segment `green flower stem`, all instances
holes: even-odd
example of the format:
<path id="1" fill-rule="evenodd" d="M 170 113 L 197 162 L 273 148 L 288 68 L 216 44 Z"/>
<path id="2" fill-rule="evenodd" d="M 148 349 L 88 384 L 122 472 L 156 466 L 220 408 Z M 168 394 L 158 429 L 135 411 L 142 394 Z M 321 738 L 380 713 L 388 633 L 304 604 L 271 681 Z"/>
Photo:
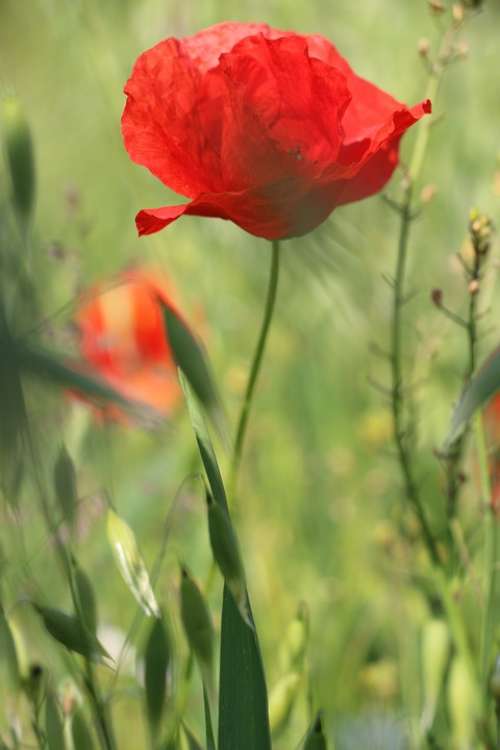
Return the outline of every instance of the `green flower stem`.
<path id="1" fill-rule="evenodd" d="M 242 455 L 248 420 L 252 406 L 255 389 L 261 367 L 276 300 L 279 275 L 280 247 L 278 241 L 273 241 L 269 282 L 263 320 L 252 363 L 243 403 L 238 422 L 230 470 L 229 493 L 228 501 L 232 503 L 236 490 L 237 478 Z"/>

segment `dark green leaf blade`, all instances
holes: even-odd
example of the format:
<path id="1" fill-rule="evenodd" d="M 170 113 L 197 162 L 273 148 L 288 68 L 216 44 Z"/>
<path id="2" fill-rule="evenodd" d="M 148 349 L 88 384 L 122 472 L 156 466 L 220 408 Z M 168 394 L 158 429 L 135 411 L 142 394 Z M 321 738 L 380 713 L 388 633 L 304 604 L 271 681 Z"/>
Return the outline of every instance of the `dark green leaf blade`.
<path id="1" fill-rule="evenodd" d="M 220 665 L 218 750 L 271 750 L 271 740 L 268 713 L 268 698 L 262 659 L 256 631 L 253 623 L 250 602 L 247 597 L 248 623 L 243 617 L 229 589 L 225 584 L 223 600 Z M 214 450 L 205 421 L 191 393 L 189 384 L 181 376 L 181 382 L 185 395 L 192 424 L 207 477 L 214 500 L 228 513 L 226 493 Z"/>
<path id="2" fill-rule="evenodd" d="M 151 422 L 159 417 L 149 405 L 127 399 L 103 380 L 84 371 L 82 363 L 75 363 L 71 365 L 65 363 L 62 356 L 45 350 L 37 346 L 26 345 L 25 343 L 15 342 L 15 355 L 18 365 L 24 373 L 57 386 L 78 392 L 98 402 L 108 402 L 116 404 L 138 419 Z"/>
<path id="3" fill-rule="evenodd" d="M 498 347 L 477 371 L 464 390 L 460 399 L 454 410 L 448 434 L 445 443 L 445 448 L 449 447 L 461 434 L 476 411 L 485 406 L 488 401 L 500 388 L 500 347 Z"/>

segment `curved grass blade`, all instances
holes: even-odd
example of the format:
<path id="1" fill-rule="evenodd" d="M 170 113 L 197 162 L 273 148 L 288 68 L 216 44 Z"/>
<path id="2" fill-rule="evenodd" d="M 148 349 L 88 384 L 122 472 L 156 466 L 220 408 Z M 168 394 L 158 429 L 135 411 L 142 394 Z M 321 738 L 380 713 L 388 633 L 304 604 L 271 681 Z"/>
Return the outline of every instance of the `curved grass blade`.
<path id="1" fill-rule="evenodd" d="M 91 732 L 81 708 L 78 708 L 73 715 L 71 721 L 71 733 L 74 749 L 75 750 L 94 750 L 94 742 L 92 738 Z"/>
<path id="2" fill-rule="evenodd" d="M 267 692 L 263 664 L 256 631 L 254 626 L 250 603 L 247 596 L 247 608 L 248 622 L 244 619 L 232 594 L 225 583 L 224 589 L 221 636 L 218 745 L 219 750 L 271 750 Z M 181 377 L 181 382 L 185 395 L 193 428 L 213 498 L 229 516 L 226 495 L 219 467 L 205 421 L 193 397 L 187 379 Z"/>
<path id="3" fill-rule="evenodd" d="M 445 443 L 445 450 L 451 446 L 463 432 L 475 412 L 484 406 L 489 400 L 500 388 L 500 347 L 498 347 L 489 357 L 470 380 L 454 410 L 448 434 Z"/>
<path id="4" fill-rule="evenodd" d="M 85 372 L 77 362 L 72 365 L 64 364 L 62 356 L 47 351 L 37 346 L 27 344 L 16 341 L 14 344 L 15 348 L 15 356 L 19 367 L 24 373 L 66 389 L 78 392 L 98 402 L 108 402 L 116 404 L 135 417 L 147 421 L 151 421 L 157 418 L 156 412 L 149 406 L 140 402 L 128 399 L 112 388 L 104 381 Z"/>

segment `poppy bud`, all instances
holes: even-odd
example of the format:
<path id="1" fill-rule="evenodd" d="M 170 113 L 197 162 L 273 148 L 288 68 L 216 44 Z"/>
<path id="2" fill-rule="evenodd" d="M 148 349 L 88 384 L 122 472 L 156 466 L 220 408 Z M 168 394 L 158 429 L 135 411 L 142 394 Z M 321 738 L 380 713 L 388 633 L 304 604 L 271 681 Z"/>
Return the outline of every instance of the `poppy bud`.
<path id="1" fill-rule="evenodd" d="M 443 300 L 443 293 L 442 289 L 436 288 L 431 291 L 431 300 L 436 307 L 439 308 L 442 306 Z"/>
<path id="2" fill-rule="evenodd" d="M 430 41 L 426 38 L 421 38 L 418 42 L 418 47 L 417 45 L 418 52 L 421 57 L 426 58 L 428 55 L 430 51 Z"/>
<path id="3" fill-rule="evenodd" d="M 440 0 L 428 0 L 428 4 L 431 11 L 433 13 L 437 15 L 444 13 L 446 9 L 444 3 Z"/>
<path id="4" fill-rule="evenodd" d="M 282 732 L 288 723 L 292 709 L 299 691 L 301 676 L 298 672 L 292 672 L 283 677 L 276 685 L 272 691 L 269 698 L 269 721 L 272 734 L 276 736 Z"/>
<path id="5" fill-rule="evenodd" d="M 430 184 L 423 187 L 420 194 L 420 199 L 423 205 L 428 204 L 432 201 L 436 194 L 437 190 L 436 186 L 434 184 Z"/>
<path id="6" fill-rule="evenodd" d="M 469 283 L 468 288 L 468 293 L 472 296 L 477 294 L 480 290 L 480 285 L 478 279 L 474 279 Z"/>
<path id="7" fill-rule="evenodd" d="M 33 151 L 30 129 L 19 100 L 14 96 L 10 96 L 2 102 L 0 118 L 2 122 L 2 128 L 8 167 L 10 172 L 13 194 L 13 202 L 16 210 L 24 220 L 29 221 L 33 208 L 35 189 L 35 171 Z"/>
<path id="8" fill-rule="evenodd" d="M 75 524 L 78 498 L 77 494 L 76 475 L 75 467 L 71 458 L 64 445 L 62 445 L 55 463 L 53 476 L 55 495 L 64 518 L 71 530 Z"/>
<path id="9" fill-rule="evenodd" d="M 212 621 L 206 602 L 198 586 L 185 567 L 181 567 L 182 574 L 180 591 L 181 601 L 181 618 L 189 645 L 202 667 L 206 668 L 211 672 L 213 660 L 214 637 Z"/>
<path id="10" fill-rule="evenodd" d="M 443 620 L 435 618 L 426 622 L 423 628 L 421 650 L 424 708 L 423 723 L 425 727 L 431 727 L 433 720 L 442 685 L 448 658 L 450 642 L 448 628 Z"/>
<path id="11" fill-rule="evenodd" d="M 234 599 L 243 618 L 248 622 L 249 618 L 248 612 L 244 570 L 237 538 L 227 511 L 219 503 L 215 503 L 211 495 L 207 490 L 206 496 L 208 511 L 208 523 L 210 542 L 214 558 Z"/>
<path id="12" fill-rule="evenodd" d="M 455 3 L 452 7 L 452 13 L 453 19 L 458 26 L 463 22 L 464 18 L 464 6 L 460 3 Z"/>
<path id="13" fill-rule="evenodd" d="M 477 694 L 469 668 L 461 656 L 456 656 L 453 661 L 450 672 L 448 686 L 448 703 L 453 733 L 457 747 L 469 747 L 472 743 L 475 733 L 475 725 L 478 715 L 478 705 Z"/>

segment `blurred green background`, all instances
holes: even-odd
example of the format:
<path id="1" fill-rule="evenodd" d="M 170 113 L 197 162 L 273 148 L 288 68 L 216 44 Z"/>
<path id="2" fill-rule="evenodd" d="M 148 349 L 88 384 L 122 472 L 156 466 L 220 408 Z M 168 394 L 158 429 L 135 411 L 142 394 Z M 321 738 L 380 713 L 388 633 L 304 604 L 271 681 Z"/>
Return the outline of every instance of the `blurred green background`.
<path id="1" fill-rule="evenodd" d="M 411 557 L 395 536 L 401 493 L 398 471 L 391 452 L 389 411 L 368 380 L 387 381 L 387 366 L 372 350 L 387 345 L 391 296 L 381 274 L 393 272 L 398 220 L 379 196 L 339 210 L 312 235 L 283 244 L 283 271 L 275 320 L 246 445 L 237 517 L 270 686 L 282 675 L 276 654 L 282 633 L 302 600 L 311 610 L 310 672 L 314 703 L 324 707 L 339 750 L 364 747 L 405 748 L 420 711 L 418 633 L 427 613 L 421 596 L 408 593 Z M 306 33 L 321 32 L 336 44 L 357 71 L 408 104 L 424 99 L 427 74 L 416 48 L 424 36 L 435 47 L 441 21 L 432 18 L 425 0 L 308 1 L 208 0 L 179 3 L 171 0 L 2 0 L 0 7 L 0 91 L 18 94 L 33 130 L 37 176 L 36 220 L 31 251 L 39 275 L 46 341 L 66 347 L 75 293 L 135 262 L 158 265 L 171 275 L 192 318 L 201 307 L 206 321 L 206 342 L 232 425 L 237 414 L 262 311 L 270 252 L 267 244 L 222 221 L 185 218 L 152 238 L 137 239 L 133 216 L 141 207 L 165 205 L 173 197 L 161 183 L 128 159 L 119 134 L 124 84 L 138 53 L 169 35 L 182 36 L 222 20 L 261 21 Z M 450 67 L 434 111 L 442 115 L 434 129 L 420 187 L 433 184 L 437 192 L 412 230 L 410 282 L 417 295 L 407 307 L 406 347 L 414 362 L 411 378 L 418 382 L 419 471 L 428 508 L 439 525 L 442 477 L 433 450 L 440 445 L 465 366 L 464 336 L 429 303 L 430 289 L 442 287 L 448 306 L 464 311 L 468 299 L 455 255 L 466 237 L 469 208 L 476 205 L 496 218 L 500 201 L 498 64 L 499 6 L 493 1 L 463 30 L 462 39 L 471 48 L 467 58 Z M 136 607 L 112 562 L 102 522 L 102 493 L 108 491 L 122 516 L 133 526 L 148 564 L 154 560 L 161 542 L 163 521 L 185 477 L 196 467 L 196 454 L 184 409 L 160 432 L 94 426 L 83 407 L 69 407 L 56 394 L 42 399 L 35 393 L 32 406 L 50 463 L 64 437 L 77 461 L 82 502 L 80 557 L 96 586 L 102 622 L 125 631 Z M 175 611 L 180 557 L 203 579 L 210 563 L 200 487 L 187 483 L 176 506 L 158 596 Z M 67 607 L 68 599 L 35 507 L 27 496 L 22 507 L 33 571 L 54 605 Z M 125 690 L 115 706 L 121 749 L 143 747 L 144 730 L 138 701 Z M 5 516 L 0 534 L 10 562 L 5 579 L 12 597 L 26 593 L 27 583 L 14 522 Z M 483 354 L 490 352 L 497 340 L 494 258 L 483 288 Z M 26 613 L 32 654 L 62 673 L 53 649 Z M 305 727 L 303 706 L 277 748 L 295 747 Z M 464 495 L 465 516 L 474 520 L 478 503 L 472 479 Z M 190 708 L 193 726 L 200 727 L 199 695 L 194 687 Z M 0 185 L 4 212 L 9 191 L 4 169 Z M 402 156 L 410 154 L 413 132 L 405 140 Z M 400 177 L 396 175 L 388 189 L 396 195 Z M 214 595 L 214 612 L 219 611 L 219 590 Z M 471 520 L 469 543 L 477 544 Z M 178 650 L 186 650 L 179 632 Z"/>

